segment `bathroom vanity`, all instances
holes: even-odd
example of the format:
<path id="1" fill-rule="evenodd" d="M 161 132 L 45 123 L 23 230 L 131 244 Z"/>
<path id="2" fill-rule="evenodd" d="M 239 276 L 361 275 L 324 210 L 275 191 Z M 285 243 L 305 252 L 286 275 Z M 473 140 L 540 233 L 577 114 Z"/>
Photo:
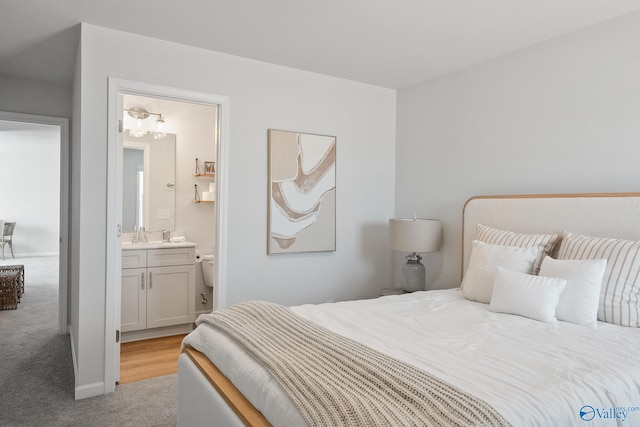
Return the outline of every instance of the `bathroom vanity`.
<path id="1" fill-rule="evenodd" d="M 123 243 L 122 248 L 121 315 L 121 341 L 125 342 L 191 332 L 195 316 L 195 243 L 187 242 L 173 243 L 151 242 L 137 244 Z"/>

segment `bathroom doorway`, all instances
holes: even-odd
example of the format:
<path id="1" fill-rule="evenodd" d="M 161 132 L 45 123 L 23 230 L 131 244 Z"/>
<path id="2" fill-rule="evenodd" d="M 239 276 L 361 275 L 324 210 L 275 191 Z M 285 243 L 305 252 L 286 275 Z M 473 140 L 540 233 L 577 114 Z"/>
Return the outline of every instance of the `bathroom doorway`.
<path id="1" fill-rule="evenodd" d="M 175 197 L 175 211 L 165 207 L 158 209 L 151 208 L 148 216 L 146 230 L 155 231 L 153 223 L 157 219 L 174 221 L 174 231 L 185 233 L 188 239 L 197 243 L 205 251 L 216 251 L 216 283 L 222 284 L 225 271 L 226 237 L 224 233 L 226 220 L 226 157 L 228 117 L 228 99 L 224 97 L 116 79 L 109 79 L 109 158 L 108 229 L 114 231 L 107 236 L 107 318 L 105 324 L 105 392 L 113 391 L 119 378 L 120 362 L 120 343 L 108 338 L 117 336 L 120 326 L 120 302 L 122 238 L 127 236 L 123 227 L 123 178 L 122 171 L 124 142 L 130 129 L 138 125 L 136 116 L 131 123 L 128 111 L 132 109 L 143 109 L 153 118 L 163 116 L 166 134 L 175 134 L 175 179 L 166 181 L 166 193 L 173 192 Z M 215 204 L 194 204 L 196 190 L 202 191 L 207 183 L 199 181 L 196 176 L 196 157 L 200 168 L 204 168 L 204 161 L 215 163 Z M 197 308 L 196 313 L 209 311 L 217 306 L 224 297 L 224 286 L 214 286 L 208 307 L 204 309 Z M 198 271 L 195 304 L 201 305 L 200 293 L 204 293 L 201 282 L 202 274 Z M 205 134 L 197 132 L 199 128 L 208 128 Z M 211 231 L 202 233 L 199 229 L 205 227 Z M 148 126 L 152 127 L 155 120 L 151 120 Z M 170 168 L 165 165 L 161 169 Z"/>
<path id="2" fill-rule="evenodd" d="M 215 193 L 215 172 L 204 176 L 205 165 L 216 164 L 218 131 L 218 106 L 193 103 L 139 95 L 123 94 L 123 138 L 122 240 L 124 245 L 138 238 L 142 229 L 145 236 L 154 236 L 147 240 L 158 240 L 160 231 L 168 231 L 176 240 L 180 237 L 197 244 L 197 248 L 204 253 L 215 253 L 215 203 L 194 203 L 198 191 L 198 200 L 208 192 Z M 121 308 L 123 322 L 129 321 L 121 330 L 121 383 L 173 371 L 170 365 L 174 364 L 176 369 L 179 344 L 175 338 L 184 331 L 171 328 L 145 328 L 143 316 L 150 308 L 139 309 L 140 288 L 137 276 L 131 284 L 131 270 L 127 269 L 128 291 L 123 293 Z M 201 264 L 197 262 L 195 272 L 195 300 L 190 301 L 197 315 L 210 312 L 213 308 L 212 288 L 205 286 Z M 147 365 L 140 367 L 136 357 L 148 360 L 158 360 L 158 367 Z M 149 370 L 145 375 L 131 375 L 131 364 L 137 365 L 136 371 Z M 160 123 L 162 127 L 158 133 L 155 128 Z M 122 287 L 125 282 L 124 269 Z"/>

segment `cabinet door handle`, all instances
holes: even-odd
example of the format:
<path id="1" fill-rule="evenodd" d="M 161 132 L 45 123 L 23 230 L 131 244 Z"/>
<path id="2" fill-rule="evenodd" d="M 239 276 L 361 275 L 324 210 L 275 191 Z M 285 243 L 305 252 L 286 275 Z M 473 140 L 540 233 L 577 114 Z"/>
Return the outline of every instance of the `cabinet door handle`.
<path id="1" fill-rule="evenodd" d="M 153 273 L 149 272 L 149 289 L 152 289 L 152 274 Z"/>
<path id="2" fill-rule="evenodd" d="M 144 273 L 141 273 L 141 289 L 144 289 L 144 285 L 145 287 L 144 282 L 145 282 Z"/>

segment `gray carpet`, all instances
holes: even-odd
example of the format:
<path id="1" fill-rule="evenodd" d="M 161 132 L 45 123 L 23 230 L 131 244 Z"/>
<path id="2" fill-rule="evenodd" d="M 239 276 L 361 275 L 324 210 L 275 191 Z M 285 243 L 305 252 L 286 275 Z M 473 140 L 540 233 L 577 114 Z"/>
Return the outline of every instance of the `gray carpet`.
<path id="1" fill-rule="evenodd" d="M 17 309 L 0 311 L 0 426 L 176 426 L 177 374 L 116 386 L 116 393 L 75 401 L 74 396 L 74 377 L 69 336 L 62 336 L 57 334 L 58 296 L 57 278 L 58 272 L 58 257 L 35 257 L 0 260 L 0 265 L 25 264 L 26 291 Z"/>

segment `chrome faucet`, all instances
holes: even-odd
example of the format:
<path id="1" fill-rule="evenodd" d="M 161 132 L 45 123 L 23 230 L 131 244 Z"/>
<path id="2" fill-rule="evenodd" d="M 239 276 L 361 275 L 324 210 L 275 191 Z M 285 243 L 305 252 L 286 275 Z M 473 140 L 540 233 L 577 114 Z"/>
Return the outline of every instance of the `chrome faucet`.
<path id="1" fill-rule="evenodd" d="M 148 243 L 147 233 L 146 232 L 145 227 L 141 226 L 139 229 L 138 236 L 138 242 L 141 243 Z"/>

